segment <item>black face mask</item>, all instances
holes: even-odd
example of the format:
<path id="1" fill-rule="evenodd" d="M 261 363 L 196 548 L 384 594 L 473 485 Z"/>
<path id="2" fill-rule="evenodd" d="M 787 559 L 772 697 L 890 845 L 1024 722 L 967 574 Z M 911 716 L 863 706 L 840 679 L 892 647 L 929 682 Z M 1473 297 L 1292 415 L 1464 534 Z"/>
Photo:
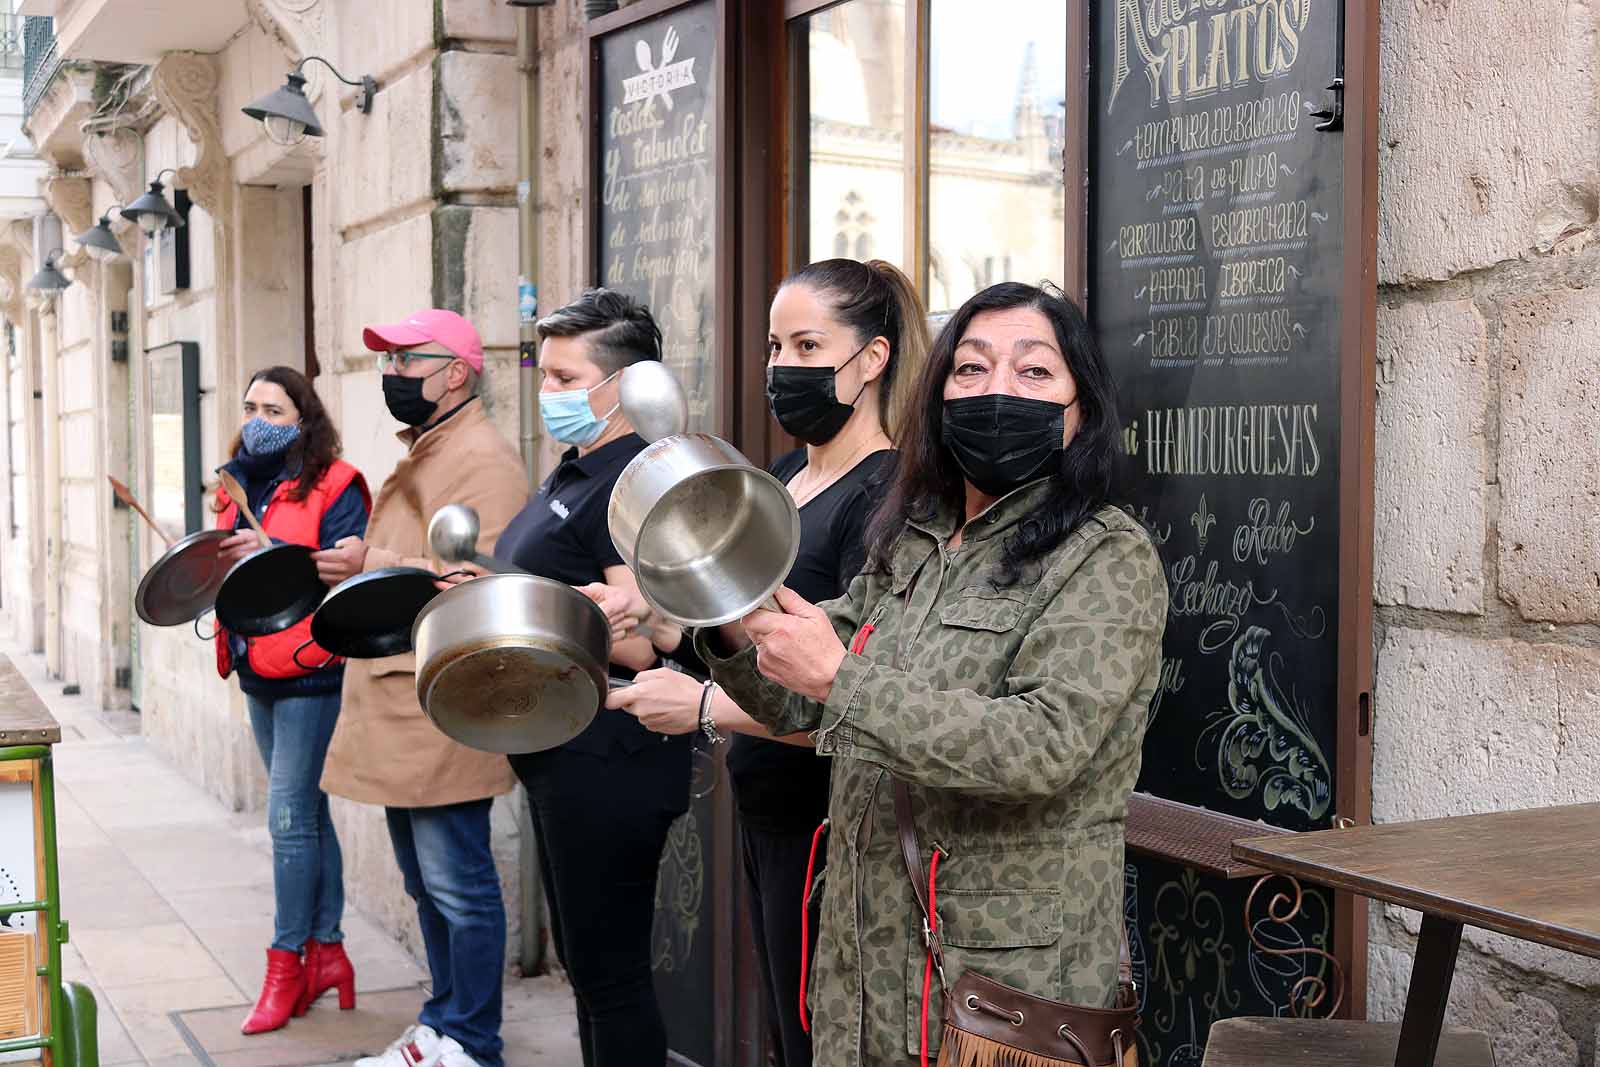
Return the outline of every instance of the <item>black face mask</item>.
<path id="1" fill-rule="evenodd" d="M 998 497 L 1042 474 L 1062 454 L 1065 411 L 1075 403 L 1063 404 L 1005 394 L 985 394 L 948 400 L 944 404 L 941 439 L 970 483 L 986 494 Z"/>
<path id="2" fill-rule="evenodd" d="M 398 421 L 413 427 L 425 425 L 434 415 L 438 407 L 438 401 L 427 400 L 423 395 L 424 384 L 433 374 L 420 378 L 409 378 L 394 374 L 385 374 L 382 378 L 382 387 L 387 408 Z M 441 373 L 447 367 L 433 373 Z"/>
<path id="3" fill-rule="evenodd" d="M 855 400 L 847 405 L 838 401 L 835 386 L 835 375 L 864 351 L 865 345 L 837 368 L 779 365 L 768 366 L 766 392 L 770 409 L 784 431 L 809 445 L 820 446 L 836 436 L 853 414 Z M 865 382 L 855 399 L 866 389 Z"/>

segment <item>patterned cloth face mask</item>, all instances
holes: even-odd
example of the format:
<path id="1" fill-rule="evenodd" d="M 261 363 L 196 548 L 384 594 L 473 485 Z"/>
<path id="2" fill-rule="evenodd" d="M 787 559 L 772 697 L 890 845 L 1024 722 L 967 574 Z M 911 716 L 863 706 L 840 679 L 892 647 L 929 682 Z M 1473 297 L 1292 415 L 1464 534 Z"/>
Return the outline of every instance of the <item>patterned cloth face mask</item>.
<path id="1" fill-rule="evenodd" d="M 253 456 L 262 457 L 276 455 L 288 449 L 300 436 L 299 424 L 274 424 L 258 416 L 245 423 L 241 430 L 241 441 L 246 451 Z"/>

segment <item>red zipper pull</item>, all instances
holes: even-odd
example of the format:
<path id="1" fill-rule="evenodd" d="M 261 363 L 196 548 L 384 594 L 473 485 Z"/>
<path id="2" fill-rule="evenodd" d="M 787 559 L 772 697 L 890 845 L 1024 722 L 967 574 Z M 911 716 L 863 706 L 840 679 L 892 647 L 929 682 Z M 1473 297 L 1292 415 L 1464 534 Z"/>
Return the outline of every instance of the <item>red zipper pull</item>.
<path id="1" fill-rule="evenodd" d="M 852 654 L 863 655 L 868 640 L 876 629 L 876 624 L 881 618 L 885 610 L 885 605 L 880 605 L 858 631 L 852 641 L 849 649 Z"/>
<path id="2" fill-rule="evenodd" d="M 809 1033 L 810 1029 L 807 1011 L 807 997 L 810 943 L 809 900 L 815 869 L 816 858 L 821 841 L 829 826 L 829 821 L 826 817 L 814 831 L 802 894 L 801 922 L 802 926 L 802 950 L 800 964 L 799 1018 L 802 1032 Z"/>

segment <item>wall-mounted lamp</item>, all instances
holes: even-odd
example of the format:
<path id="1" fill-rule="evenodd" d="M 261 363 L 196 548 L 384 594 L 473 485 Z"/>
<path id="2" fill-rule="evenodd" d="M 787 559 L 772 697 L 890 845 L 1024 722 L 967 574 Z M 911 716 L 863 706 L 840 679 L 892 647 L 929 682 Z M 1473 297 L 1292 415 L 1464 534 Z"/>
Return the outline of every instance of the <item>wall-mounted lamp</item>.
<path id="1" fill-rule="evenodd" d="M 72 282 L 56 267 L 63 250 L 58 248 L 48 253 L 41 268 L 30 278 L 25 287 L 47 296 L 53 295 L 68 287 Z"/>
<path id="2" fill-rule="evenodd" d="M 123 249 L 111 229 L 110 211 L 122 208 L 123 204 L 111 205 L 95 225 L 77 236 L 75 240 L 88 254 L 103 262 L 117 259 L 123 255 Z"/>
<path id="3" fill-rule="evenodd" d="M 185 225 L 180 214 L 165 197 L 161 178 L 168 174 L 176 174 L 175 170 L 169 168 L 161 171 L 151 183 L 149 190 L 121 210 L 122 216 L 136 223 L 146 235 L 153 235 L 167 228 Z"/>
<path id="4" fill-rule="evenodd" d="M 364 114 L 370 114 L 378 83 L 371 75 L 363 75 L 359 82 L 347 79 L 327 60 L 319 56 L 307 56 L 287 74 L 285 86 L 241 109 L 246 115 L 262 121 L 269 139 L 280 145 L 291 146 L 300 143 L 307 136 L 323 136 L 325 132 L 303 89 L 307 81 L 300 72 L 306 64 L 314 60 L 321 63 L 342 83 L 358 87 L 357 108 Z"/>

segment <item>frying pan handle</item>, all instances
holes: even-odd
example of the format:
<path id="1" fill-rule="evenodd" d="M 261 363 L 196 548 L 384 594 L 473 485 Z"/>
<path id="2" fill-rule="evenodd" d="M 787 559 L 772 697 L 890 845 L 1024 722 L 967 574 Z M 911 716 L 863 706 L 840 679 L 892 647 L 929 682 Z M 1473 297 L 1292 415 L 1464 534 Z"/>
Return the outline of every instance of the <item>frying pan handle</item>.
<path id="1" fill-rule="evenodd" d="M 309 672 L 319 671 L 328 667 L 339 657 L 331 653 L 323 664 L 316 666 L 304 663 L 300 658 L 301 652 L 313 645 L 314 641 L 308 638 L 296 648 L 292 654 L 292 658 L 296 665 Z"/>
<path id="2" fill-rule="evenodd" d="M 208 613 L 215 614 L 208 611 L 203 611 L 200 615 L 196 616 L 192 623 L 193 629 L 197 637 L 204 642 L 209 642 L 214 640 L 221 631 L 220 625 L 217 626 L 210 635 L 205 635 L 200 632 L 200 622 Z"/>

